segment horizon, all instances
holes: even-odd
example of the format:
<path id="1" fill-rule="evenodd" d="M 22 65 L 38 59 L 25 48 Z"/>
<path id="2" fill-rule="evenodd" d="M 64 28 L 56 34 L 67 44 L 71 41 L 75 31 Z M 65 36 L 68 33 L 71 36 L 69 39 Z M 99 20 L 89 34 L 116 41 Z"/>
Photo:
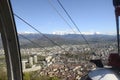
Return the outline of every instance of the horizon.
<path id="1" fill-rule="evenodd" d="M 112 36 L 117 34 L 115 33 L 106 33 L 94 32 L 80 32 L 84 35 L 112 35 Z M 64 32 L 60 31 L 62 32 L 58 32 L 46 33 L 42 33 L 44 34 L 48 34 L 59 35 L 63 35 L 74 34 L 81 35 L 78 31 L 78 33 L 69 32 L 71 33 L 67 32 L 62 31 Z M 18 32 L 18 34 L 38 34 L 40 33 L 34 32 Z"/>

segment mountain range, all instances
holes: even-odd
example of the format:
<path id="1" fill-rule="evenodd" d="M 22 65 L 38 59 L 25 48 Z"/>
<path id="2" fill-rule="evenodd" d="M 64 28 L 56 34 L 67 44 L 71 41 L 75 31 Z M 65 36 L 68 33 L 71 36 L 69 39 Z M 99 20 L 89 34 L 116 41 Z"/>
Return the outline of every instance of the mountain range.
<path id="1" fill-rule="evenodd" d="M 56 44 L 56 43 L 60 45 L 66 44 L 64 45 L 71 44 L 86 44 L 86 42 L 80 34 L 67 34 L 63 35 L 49 34 L 45 34 L 41 35 L 36 33 L 37 34 L 33 34 L 33 33 L 31 34 L 18 34 L 19 38 L 19 40 L 21 48 L 27 48 L 34 47 L 38 47 L 42 46 L 40 47 L 55 46 Z M 108 35 L 98 34 L 95 34 L 91 35 L 83 35 L 86 40 L 90 43 L 95 43 L 100 42 L 98 43 L 102 42 L 106 43 L 107 42 L 115 42 L 116 40 L 116 36 L 114 35 Z"/>
<path id="2" fill-rule="evenodd" d="M 28 48 L 41 47 L 56 46 L 58 43 L 58 45 L 62 45 L 66 44 L 64 45 L 73 44 L 86 44 L 86 42 L 80 34 L 67 34 L 63 35 L 49 34 L 45 34 L 41 35 L 36 33 L 26 34 L 27 33 L 23 34 L 18 34 L 19 41 L 21 49 L 22 48 Z M 83 35 L 86 40 L 90 43 L 99 43 L 97 42 L 102 43 L 100 42 L 104 43 L 109 42 L 107 43 L 112 42 L 116 42 L 116 36 L 114 35 L 108 35 L 98 34 L 94 34 L 92 35 Z M 0 37 L 0 48 L 2 48 L 2 41 Z"/>

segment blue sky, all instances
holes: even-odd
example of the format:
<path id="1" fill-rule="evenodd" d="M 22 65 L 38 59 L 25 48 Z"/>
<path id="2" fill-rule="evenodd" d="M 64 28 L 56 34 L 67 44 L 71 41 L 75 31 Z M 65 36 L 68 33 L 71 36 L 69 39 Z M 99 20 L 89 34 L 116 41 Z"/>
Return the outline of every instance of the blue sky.
<path id="1" fill-rule="evenodd" d="M 112 0 L 60 0 L 63 5 L 78 26 L 81 32 L 92 32 L 109 33 L 115 33 L 116 31 L 115 19 L 114 14 L 114 8 L 112 4 Z M 32 25 L 37 28 L 37 29 L 43 33 L 50 33 L 60 31 L 71 31 L 71 30 L 68 26 L 54 10 L 49 3 L 49 1 L 47 0 L 11 0 L 12 5 L 14 13 L 18 15 L 27 21 Z M 29 28 L 26 24 L 19 20 L 20 19 L 15 18 L 18 31 L 19 32 L 35 32 L 33 29 Z M 70 23 L 75 30 L 75 27 L 74 27 L 65 13 L 57 2 L 57 0 L 50 0 L 52 3 L 66 20 Z"/>

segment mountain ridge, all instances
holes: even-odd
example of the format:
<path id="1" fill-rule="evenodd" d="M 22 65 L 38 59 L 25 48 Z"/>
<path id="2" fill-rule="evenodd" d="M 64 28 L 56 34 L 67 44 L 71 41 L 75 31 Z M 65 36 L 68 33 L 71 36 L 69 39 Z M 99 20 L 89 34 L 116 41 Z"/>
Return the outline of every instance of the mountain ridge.
<path id="1" fill-rule="evenodd" d="M 49 38 L 50 40 L 49 40 L 47 39 L 43 36 L 42 35 L 42 34 L 37 34 L 38 33 L 34 34 L 19 34 L 18 33 L 19 37 L 20 44 L 22 48 L 29 47 L 38 47 L 34 45 L 36 44 L 34 44 L 24 38 L 19 35 L 21 35 L 29 39 L 35 43 L 39 45 L 44 47 L 51 46 L 56 46 L 50 42 L 52 41 L 49 41 L 51 40 L 57 43 L 60 45 L 64 45 L 65 43 L 65 45 L 70 44 L 83 44 L 87 43 L 85 41 L 80 34 L 69 34 L 63 35 L 49 34 L 44 34 L 45 36 Z M 116 39 L 116 35 L 107 35 L 99 34 L 96 34 L 92 35 L 84 35 L 84 36 L 89 43 L 105 42 L 110 42 L 110 41 L 114 42 Z"/>

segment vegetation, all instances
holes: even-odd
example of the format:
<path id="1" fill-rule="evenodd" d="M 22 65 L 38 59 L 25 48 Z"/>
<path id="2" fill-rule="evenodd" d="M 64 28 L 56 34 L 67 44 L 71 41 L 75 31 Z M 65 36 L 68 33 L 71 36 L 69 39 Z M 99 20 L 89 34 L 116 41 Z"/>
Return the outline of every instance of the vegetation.
<path id="1" fill-rule="evenodd" d="M 26 63 L 26 68 L 31 68 L 33 66 L 28 63 Z"/>
<path id="2" fill-rule="evenodd" d="M 7 75 L 5 67 L 0 67 L 0 80 L 7 80 Z"/>
<path id="3" fill-rule="evenodd" d="M 34 71 L 33 73 L 31 72 L 29 72 L 31 73 L 27 72 L 23 74 L 23 80 L 61 80 L 57 77 L 53 77 L 45 76 L 39 76 L 41 75 L 33 77 L 34 73 L 33 75 Z M 8 80 L 7 75 L 7 71 L 6 73 L 5 69 L 0 68 L 0 80 Z"/>
<path id="4" fill-rule="evenodd" d="M 28 59 L 29 55 L 27 54 L 22 54 L 21 57 L 23 59 Z"/>
<path id="5" fill-rule="evenodd" d="M 38 60 L 39 61 L 44 61 L 45 60 L 45 56 L 39 55 L 37 56 Z"/>
<path id="6" fill-rule="evenodd" d="M 23 80 L 30 80 L 30 74 L 28 73 L 24 73 L 23 76 Z"/>
<path id="7" fill-rule="evenodd" d="M 34 76 L 35 72 L 31 73 L 33 72 L 28 73 L 27 71 L 25 74 L 24 72 L 23 79 L 24 80 L 61 80 L 57 77 L 51 77 L 47 76 L 43 75 L 45 76 L 39 76 L 41 75 Z"/>

